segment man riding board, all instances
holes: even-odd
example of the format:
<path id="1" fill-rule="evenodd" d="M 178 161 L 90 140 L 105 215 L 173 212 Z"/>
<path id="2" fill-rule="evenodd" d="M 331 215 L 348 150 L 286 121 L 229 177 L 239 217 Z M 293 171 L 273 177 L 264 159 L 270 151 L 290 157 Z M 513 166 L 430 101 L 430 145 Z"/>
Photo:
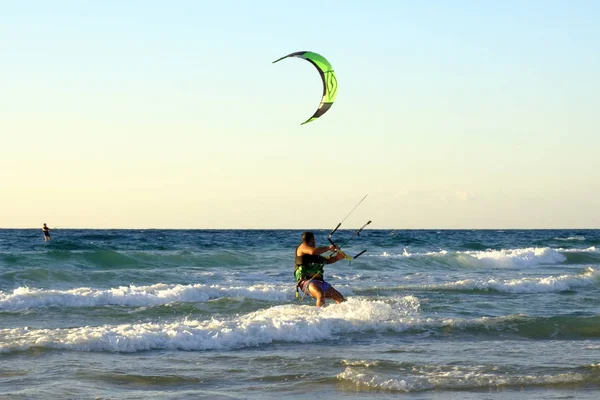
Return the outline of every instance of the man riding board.
<path id="1" fill-rule="evenodd" d="M 295 259 L 295 275 L 298 287 L 305 293 L 316 299 L 316 306 L 319 307 L 325 305 L 325 299 L 332 299 L 338 304 L 346 300 L 342 295 L 327 282 L 323 279 L 323 265 L 334 263 L 345 258 L 343 254 L 337 247 L 333 245 L 325 247 L 316 247 L 315 238 L 313 232 L 304 232 L 302 236 L 302 243 L 296 248 Z M 334 252 L 338 251 L 335 256 L 323 257 L 321 254 L 329 251 Z"/>

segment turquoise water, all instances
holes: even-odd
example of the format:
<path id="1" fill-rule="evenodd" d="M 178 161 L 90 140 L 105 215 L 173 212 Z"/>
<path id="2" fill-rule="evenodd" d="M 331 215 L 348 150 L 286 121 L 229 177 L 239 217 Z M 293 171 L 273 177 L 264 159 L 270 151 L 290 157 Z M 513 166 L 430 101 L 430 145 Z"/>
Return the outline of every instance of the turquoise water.
<path id="1" fill-rule="evenodd" d="M 493 399 L 597 399 L 600 382 L 600 230 L 539 230 L 413 231 L 367 230 L 349 243 L 348 252 L 354 254 L 366 248 L 368 252 L 349 264 L 346 260 L 326 267 L 326 279 L 349 299 L 346 303 L 317 308 L 309 297 L 298 303 L 293 278 L 293 253 L 302 231 L 288 230 L 55 230 L 52 242 L 44 243 L 40 230 L 0 230 L 0 398 L 208 398 L 213 399 L 322 398 Z M 317 243 L 326 246 L 327 231 L 316 230 Z M 348 230 L 335 233 L 341 242 L 352 234 Z"/>

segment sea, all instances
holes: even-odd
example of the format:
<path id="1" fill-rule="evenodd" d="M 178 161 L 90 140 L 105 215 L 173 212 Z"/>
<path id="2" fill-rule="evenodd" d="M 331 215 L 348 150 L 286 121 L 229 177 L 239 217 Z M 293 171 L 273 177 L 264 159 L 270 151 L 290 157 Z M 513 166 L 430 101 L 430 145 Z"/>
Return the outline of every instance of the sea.
<path id="1" fill-rule="evenodd" d="M 347 302 L 316 308 L 314 299 L 297 294 L 293 274 L 295 247 L 299 244 L 303 230 L 52 230 L 52 241 L 45 243 L 40 229 L 0 229 L 0 399 L 8 399 L 452 399 L 599 399 L 600 395 L 600 230 L 364 230 L 358 236 L 350 229 L 339 229 L 332 238 L 351 256 L 367 249 L 359 258 L 325 265 L 325 279 L 347 298 Z M 329 230 L 314 229 L 317 245 L 326 246 Z"/>

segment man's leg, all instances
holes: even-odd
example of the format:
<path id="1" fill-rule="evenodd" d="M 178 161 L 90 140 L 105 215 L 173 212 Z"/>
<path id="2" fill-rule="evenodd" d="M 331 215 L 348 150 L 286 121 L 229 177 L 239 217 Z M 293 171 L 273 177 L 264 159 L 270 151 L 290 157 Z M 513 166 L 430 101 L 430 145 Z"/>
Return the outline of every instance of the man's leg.
<path id="1" fill-rule="evenodd" d="M 308 291 L 311 296 L 316 299 L 316 306 L 319 307 L 325 305 L 325 297 L 326 297 L 325 293 L 322 288 L 322 286 L 320 282 L 314 282 L 314 281 L 309 283 Z"/>
<path id="2" fill-rule="evenodd" d="M 342 302 L 346 301 L 346 300 L 343 295 L 331 286 L 330 286 L 328 290 L 325 293 L 325 298 L 331 299 L 335 301 L 338 305 Z"/>

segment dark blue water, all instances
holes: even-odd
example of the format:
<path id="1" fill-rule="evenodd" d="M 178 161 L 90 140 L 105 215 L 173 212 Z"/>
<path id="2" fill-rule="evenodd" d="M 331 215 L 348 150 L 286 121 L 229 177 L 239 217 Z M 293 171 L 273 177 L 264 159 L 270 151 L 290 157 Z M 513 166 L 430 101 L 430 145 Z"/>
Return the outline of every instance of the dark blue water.
<path id="1" fill-rule="evenodd" d="M 302 231 L 289 230 L 54 230 L 52 242 L 44 243 L 40 230 L 0 230 L 0 396 L 15 398 L 261 398 L 275 397 L 312 398 L 317 394 L 329 398 L 503 398 L 596 398 L 600 384 L 600 230 L 538 230 L 414 231 L 366 230 L 345 247 L 350 255 L 368 248 L 368 252 L 352 262 L 342 261 L 325 267 L 326 279 L 349 299 L 346 303 L 316 309 L 313 299 L 296 300 L 292 258 Z M 327 245 L 327 231 L 315 230 L 318 245 Z M 352 237 L 352 230 L 337 231 L 338 243 Z"/>

